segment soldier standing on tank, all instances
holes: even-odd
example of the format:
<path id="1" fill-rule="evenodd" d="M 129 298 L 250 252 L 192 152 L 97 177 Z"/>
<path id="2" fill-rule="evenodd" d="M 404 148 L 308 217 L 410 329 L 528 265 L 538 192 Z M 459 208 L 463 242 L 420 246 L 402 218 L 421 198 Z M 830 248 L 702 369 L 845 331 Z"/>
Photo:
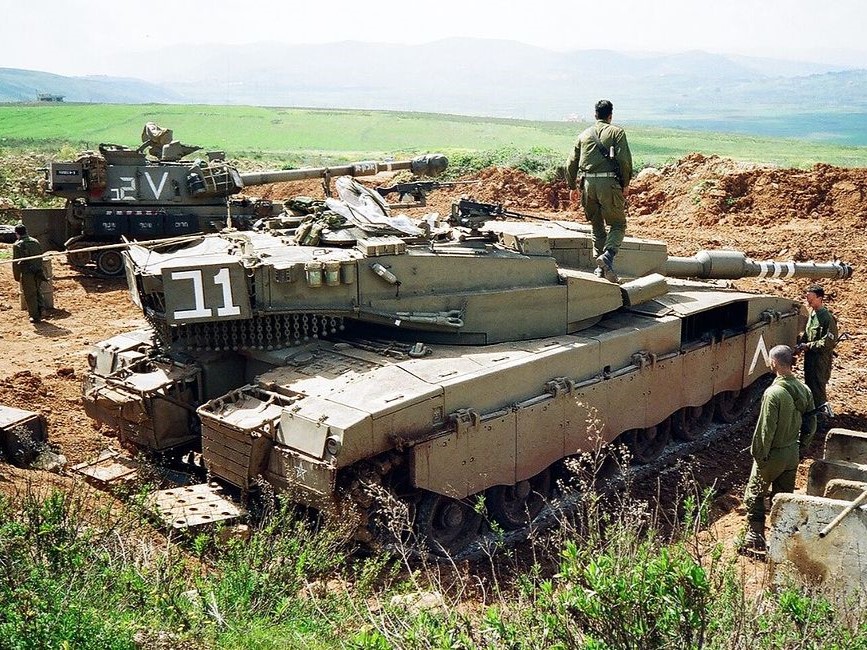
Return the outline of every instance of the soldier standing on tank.
<path id="1" fill-rule="evenodd" d="M 579 135 L 567 164 L 566 178 L 570 188 L 581 192 L 581 204 L 593 230 L 594 253 L 598 269 L 596 273 L 615 283 L 619 281 L 614 269 L 614 259 L 624 238 L 626 229 L 626 192 L 633 173 L 632 158 L 625 132 L 621 127 L 612 124 L 613 106 L 609 100 L 599 100 L 595 106 L 596 122 Z"/>
<path id="2" fill-rule="evenodd" d="M 765 391 L 762 397 L 760 411 L 750 447 L 753 463 L 744 498 L 748 524 L 741 550 L 765 550 L 764 530 L 765 524 L 765 496 L 770 486 L 772 495 L 781 492 L 793 492 L 795 485 L 796 472 L 799 462 L 799 448 L 803 438 L 811 438 L 816 428 L 815 414 L 808 413 L 814 408 L 811 391 L 793 373 L 794 352 L 789 346 L 779 345 L 772 348 L 769 353 L 769 364 L 776 376 L 772 384 Z M 811 419 L 802 427 L 803 417 Z"/>
<path id="3" fill-rule="evenodd" d="M 816 407 L 820 407 L 827 402 L 826 385 L 830 378 L 834 348 L 838 340 L 838 329 L 836 319 L 824 304 L 824 288 L 819 285 L 812 285 L 805 293 L 805 301 L 809 309 L 809 315 L 804 332 L 799 335 L 797 353 L 804 353 L 804 374 L 805 382 L 812 392 Z"/>
<path id="4" fill-rule="evenodd" d="M 29 314 L 29 321 L 36 324 L 42 320 L 43 301 L 41 290 L 42 283 L 46 281 L 41 258 L 13 262 L 12 266 L 14 279 L 19 282 Z M 12 248 L 13 254 L 13 260 L 38 256 L 43 254 L 42 248 L 38 241 L 28 235 L 26 227 L 19 223 L 14 228 L 17 239 Z"/>

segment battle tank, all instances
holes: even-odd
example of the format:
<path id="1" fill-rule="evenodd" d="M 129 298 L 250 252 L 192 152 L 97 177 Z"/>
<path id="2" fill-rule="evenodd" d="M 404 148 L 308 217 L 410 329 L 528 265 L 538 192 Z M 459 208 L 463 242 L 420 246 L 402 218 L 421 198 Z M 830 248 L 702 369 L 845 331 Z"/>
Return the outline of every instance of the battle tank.
<path id="1" fill-rule="evenodd" d="M 729 423 L 740 418 L 758 381 L 767 375 L 767 352 L 773 345 L 796 343 L 799 304 L 787 298 L 739 291 L 714 281 L 751 277 L 847 279 L 852 269 L 844 263 L 755 262 L 739 251 L 702 251 L 693 257 L 671 257 L 664 242 L 627 237 L 617 257 L 621 285 L 596 277 L 590 228 L 570 221 L 505 221 L 456 208 L 447 224 L 430 215 L 419 221 L 391 215 L 378 198 L 351 179 L 337 179 L 341 199 L 326 202 L 344 221 L 328 225 L 315 245 L 298 245 L 306 229 L 221 234 L 163 252 L 133 246 L 126 255 L 130 290 L 153 329 L 111 338 L 93 349 L 83 397 L 91 417 L 115 427 L 125 445 L 169 454 L 199 446 L 210 478 L 250 495 L 264 482 L 301 503 L 354 522 L 360 537 L 379 534 L 371 492 L 382 491 L 411 506 L 415 531 L 435 551 L 458 553 L 474 540 L 482 522 L 475 499 L 482 494 L 488 512 L 505 530 L 522 528 L 540 512 L 553 488 L 552 469 L 564 458 L 617 441 L 628 442 L 638 463 L 652 461 L 674 437 L 690 441 L 701 434 L 713 415 Z"/>
<path id="2" fill-rule="evenodd" d="M 142 145 L 136 149 L 103 143 L 97 152 L 84 152 L 75 161 L 50 163 L 44 171 L 46 193 L 67 200 L 63 209 L 29 209 L 23 211 L 22 218 L 30 233 L 38 238 L 47 249 L 68 251 L 68 261 L 79 268 L 94 264 L 100 274 L 110 276 L 123 274 L 123 260 L 120 247 L 105 247 L 121 242 L 123 238 L 142 241 L 178 237 L 201 232 L 216 232 L 228 226 L 247 230 L 258 220 L 280 215 L 284 207 L 271 201 L 236 195 L 248 188 L 268 183 L 321 178 L 327 194 L 331 176 L 367 176 L 383 171 L 409 170 L 416 175 L 436 176 L 445 169 L 448 160 L 438 155 L 421 156 L 411 160 L 387 162 L 366 161 L 328 168 L 307 168 L 275 171 L 242 173 L 226 161 L 223 152 L 207 152 L 204 157 L 193 160 L 182 160 L 201 148 L 173 141 L 173 132 L 148 122 L 142 133 Z"/>

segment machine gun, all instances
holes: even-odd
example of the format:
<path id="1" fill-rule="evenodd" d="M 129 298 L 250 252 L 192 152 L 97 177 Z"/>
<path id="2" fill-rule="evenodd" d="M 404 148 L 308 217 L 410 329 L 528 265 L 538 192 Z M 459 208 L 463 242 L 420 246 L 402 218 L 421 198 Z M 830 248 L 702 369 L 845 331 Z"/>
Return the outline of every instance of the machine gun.
<path id="1" fill-rule="evenodd" d="M 384 187 L 378 187 L 374 190 L 384 198 L 393 193 L 398 193 L 398 202 L 404 207 L 420 207 L 426 205 L 426 195 L 431 191 L 441 188 L 467 184 L 477 184 L 481 181 L 453 181 L 449 182 L 427 181 L 416 181 L 412 182 L 396 183 L 390 186 Z"/>
<path id="2" fill-rule="evenodd" d="M 522 220 L 526 219 L 542 221 L 549 221 L 547 219 L 533 215 L 511 211 L 503 208 L 502 204 L 497 204 L 478 202 L 466 199 L 461 199 L 452 204 L 451 215 L 449 221 L 449 225 L 465 227 L 475 231 L 486 222 L 493 220 L 502 220 L 508 218 Z"/>

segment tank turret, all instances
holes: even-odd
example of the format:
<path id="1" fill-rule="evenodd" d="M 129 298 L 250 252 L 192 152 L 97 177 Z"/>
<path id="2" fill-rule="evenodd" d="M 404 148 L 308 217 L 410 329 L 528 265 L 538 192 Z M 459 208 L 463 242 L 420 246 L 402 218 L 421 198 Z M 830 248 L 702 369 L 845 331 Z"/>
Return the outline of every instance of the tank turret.
<path id="1" fill-rule="evenodd" d="M 202 237 L 197 243 L 160 250 L 131 246 L 126 262 L 132 296 L 154 328 L 152 344 L 132 336 L 96 347 L 83 399 L 90 415 L 117 428 L 127 444 L 161 451 L 200 445 L 209 475 L 247 494 L 263 480 L 324 512 L 355 518 L 360 536 L 378 534 L 376 505 L 369 495 L 376 490 L 413 505 L 415 532 L 436 552 L 461 552 L 478 534 L 482 520 L 474 501 L 482 494 L 489 514 L 504 529 L 522 528 L 541 511 L 552 490 L 554 468 L 563 458 L 617 441 L 629 443 L 638 462 L 650 462 L 673 438 L 695 439 L 713 416 L 731 422 L 742 416 L 767 369 L 767 352 L 773 345 L 796 343 L 799 304 L 787 298 L 741 291 L 705 279 L 751 277 L 847 279 L 853 271 L 846 263 L 754 262 L 737 251 L 703 251 L 691 258 L 671 257 L 664 242 L 627 237 L 618 255 L 618 272 L 627 280 L 619 286 L 595 276 L 590 227 L 566 221 L 490 221 L 466 227 L 441 222 L 433 214 L 419 220 L 392 214 L 377 196 L 347 177 L 336 183 L 341 200 L 326 199 L 331 217 L 311 216 L 320 227 L 315 245 L 304 245 L 311 222 L 283 230 L 225 233 Z"/>
<path id="2" fill-rule="evenodd" d="M 68 251 L 69 262 L 79 267 L 94 264 L 102 275 L 120 275 L 123 271 L 123 260 L 119 249 L 90 250 L 100 245 L 120 243 L 125 238 L 142 242 L 203 232 L 216 232 L 228 226 L 242 230 L 250 228 L 255 221 L 279 215 L 284 207 L 269 201 L 237 195 L 249 188 L 266 183 L 321 178 L 326 185 L 333 176 L 364 176 L 392 170 L 409 170 L 418 175 L 436 176 L 447 167 L 447 159 L 440 155 L 421 156 L 412 160 L 385 162 L 368 161 L 328 168 L 307 168 L 277 171 L 241 173 L 225 159 L 223 152 L 208 152 L 195 159 L 183 159 L 201 148 L 174 141 L 172 131 L 148 122 L 142 134 L 142 145 L 136 149 L 110 144 L 101 144 L 96 152 L 84 152 L 75 161 L 50 163 L 45 170 L 45 186 L 48 194 L 66 199 L 66 208 L 58 210 L 25 210 L 23 218 L 29 230 L 49 248 Z"/>
<path id="3" fill-rule="evenodd" d="M 754 262 L 738 251 L 702 251 L 692 258 L 670 257 L 663 242 L 629 240 L 621 249 L 617 266 L 630 281 L 618 286 L 592 276 L 592 243 L 583 228 L 567 221 L 528 225 L 520 222 L 494 222 L 485 236 L 466 238 L 456 229 L 426 237 L 420 229 L 411 234 L 389 225 L 384 212 L 375 231 L 365 232 L 372 220 L 361 211 L 345 211 L 350 246 L 297 246 L 289 233 L 245 232 L 221 235 L 167 254 L 132 246 L 130 253 L 139 300 L 166 340 L 186 348 L 217 349 L 293 345 L 308 339 L 311 330 L 298 326 L 304 319 L 324 335 L 335 324 L 374 327 L 395 337 L 432 342 L 480 345 L 573 333 L 592 325 L 604 315 L 623 306 L 645 301 L 668 292 L 667 278 L 733 279 L 751 277 L 847 279 L 852 269 L 844 263 Z M 263 330 L 237 328 L 224 339 L 227 321 L 261 322 Z M 254 340 L 259 331 L 265 336 L 265 324 L 271 324 L 267 341 Z"/>

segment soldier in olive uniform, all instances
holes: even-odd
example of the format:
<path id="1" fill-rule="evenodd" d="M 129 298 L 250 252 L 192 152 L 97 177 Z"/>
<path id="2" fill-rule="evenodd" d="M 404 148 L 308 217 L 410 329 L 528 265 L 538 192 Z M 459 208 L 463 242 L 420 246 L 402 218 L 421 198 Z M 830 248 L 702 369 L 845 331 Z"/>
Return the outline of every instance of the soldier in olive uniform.
<path id="1" fill-rule="evenodd" d="M 613 104 L 608 100 L 601 100 L 595 104 L 596 123 L 580 134 L 567 164 L 566 177 L 570 188 L 581 190 L 581 204 L 593 230 L 594 251 L 598 268 L 597 275 L 604 275 L 609 281 L 619 282 L 614 270 L 614 259 L 625 236 L 626 224 L 625 195 L 633 173 L 632 158 L 624 130 L 620 127 L 612 124 Z"/>
<path id="2" fill-rule="evenodd" d="M 37 323 L 42 320 L 43 298 L 40 290 L 42 282 L 47 281 L 44 272 L 42 259 L 31 259 L 12 263 L 14 279 L 20 283 L 20 289 L 23 295 L 28 309 L 30 322 Z M 42 248 L 38 241 L 28 235 L 26 227 L 22 224 L 18 224 L 14 228 L 17 240 L 13 245 L 13 260 L 42 255 Z"/>
<path id="3" fill-rule="evenodd" d="M 772 384 L 765 391 L 762 397 L 760 411 L 751 446 L 753 461 L 751 473 L 745 492 L 744 502 L 747 512 L 748 526 L 741 549 L 764 550 L 765 507 L 764 498 L 770 486 L 772 495 L 781 492 L 793 492 L 802 438 L 810 438 L 815 431 L 816 425 L 812 394 L 808 388 L 792 374 L 794 352 L 789 346 L 779 345 L 772 348 L 769 353 L 769 363 L 776 376 Z M 806 425 L 802 427 L 802 418 L 808 418 Z"/>
<path id="4" fill-rule="evenodd" d="M 805 383 L 810 388 L 817 408 L 827 402 L 826 385 L 830 378 L 833 355 L 833 351 L 838 339 L 838 329 L 836 320 L 824 303 L 824 291 L 822 286 L 815 285 L 808 288 L 805 294 L 805 300 L 809 309 L 809 315 L 805 330 L 799 337 L 798 352 L 804 354 L 804 371 Z"/>

